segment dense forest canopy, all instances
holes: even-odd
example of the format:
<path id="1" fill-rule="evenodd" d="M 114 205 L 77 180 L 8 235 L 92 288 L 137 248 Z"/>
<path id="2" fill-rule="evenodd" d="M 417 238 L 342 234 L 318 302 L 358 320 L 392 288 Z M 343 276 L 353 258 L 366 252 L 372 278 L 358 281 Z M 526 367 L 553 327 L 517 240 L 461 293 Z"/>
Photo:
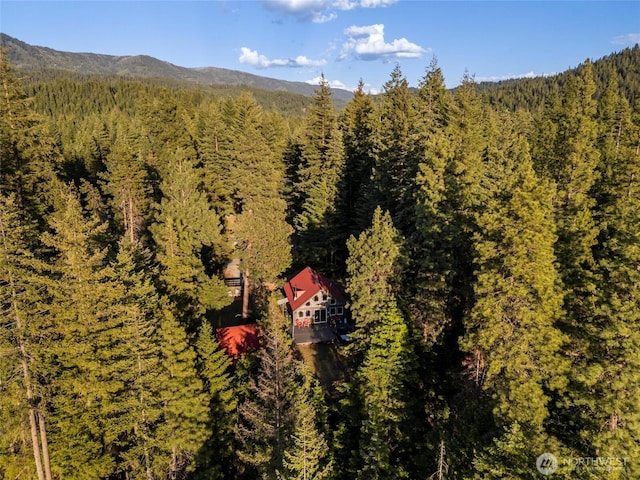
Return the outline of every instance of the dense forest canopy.
<path id="1" fill-rule="evenodd" d="M 559 460 L 553 478 L 640 479 L 640 50 L 638 46 L 554 77 L 517 80 L 486 87 L 468 76 L 451 92 L 434 58 L 417 88 L 411 88 L 397 66 L 377 98 L 365 93 L 363 81 L 349 103 L 338 109 L 324 80 L 311 98 L 238 87 L 202 87 L 176 82 L 107 76 L 15 71 L 2 52 L 0 77 L 0 478 L 75 479 L 379 479 L 436 479 L 538 478 L 543 452 Z M 353 330 L 351 344 L 339 350 L 341 374 L 334 384 L 324 385 L 293 343 L 279 301 L 283 280 L 308 265 L 346 286 Z M 232 362 L 221 348 L 214 329 L 231 301 L 221 275 L 228 261 L 238 258 L 251 292 L 250 320 L 258 320 L 261 349 Z"/>

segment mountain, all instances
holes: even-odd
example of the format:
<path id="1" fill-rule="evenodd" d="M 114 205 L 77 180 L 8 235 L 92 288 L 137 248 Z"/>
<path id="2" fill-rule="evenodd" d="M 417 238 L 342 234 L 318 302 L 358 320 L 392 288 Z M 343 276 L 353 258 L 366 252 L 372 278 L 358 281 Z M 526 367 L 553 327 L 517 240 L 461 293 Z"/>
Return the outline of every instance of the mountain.
<path id="1" fill-rule="evenodd" d="M 77 53 L 58 51 L 50 48 L 31 45 L 0 32 L 0 47 L 7 49 L 9 62 L 20 70 L 56 69 L 88 74 L 108 74 L 130 77 L 157 78 L 188 82 L 203 85 L 245 85 L 264 90 L 286 92 L 311 96 L 317 87 L 303 82 L 293 82 L 269 78 L 238 71 L 214 67 L 188 68 L 175 65 L 146 55 L 126 56 L 117 56 L 89 53 Z M 352 92 L 339 89 L 332 89 L 335 100 L 346 101 L 352 99 Z"/>
<path id="2" fill-rule="evenodd" d="M 551 76 L 528 78 L 513 79 L 496 82 L 484 82 L 477 84 L 477 90 L 483 94 L 492 105 L 499 106 L 512 110 L 519 108 L 535 110 L 545 103 L 554 92 L 558 92 L 570 76 L 576 74 L 577 67 Z M 620 91 L 627 99 L 631 105 L 640 100 L 640 47 L 637 43 L 635 46 L 611 54 L 596 60 L 590 60 L 593 66 L 594 79 L 597 87 L 596 98 L 600 98 L 601 93 L 606 89 L 611 70 L 618 72 Z"/>

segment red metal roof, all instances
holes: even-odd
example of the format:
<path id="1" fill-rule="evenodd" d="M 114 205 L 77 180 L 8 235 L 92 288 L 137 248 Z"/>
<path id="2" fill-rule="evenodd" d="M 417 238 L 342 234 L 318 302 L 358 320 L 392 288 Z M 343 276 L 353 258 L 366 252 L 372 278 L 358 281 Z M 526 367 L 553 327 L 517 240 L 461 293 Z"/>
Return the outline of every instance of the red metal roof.
<path id="1" fill-rule="evenodd" d="M 336 299 L 338 303 L 344 304 L 345 300 L 343 295 L 339 288 L 330 280 L 320 274 L 310 267 L 306 267 L 284 285 L 284 291 L 292 310 L 295 310 L 302 306 L 316 294 L 321 291 L 329 292 L 332 297 Z"/>
<path id="2" fill-rule="evenodd" d="M 230 356 L 237 357 L 257 348 L 259 344 L 257 328 L 257 324 L 249 324 L 245 325 L 217 328 L 216 333 L 221 346 L 225 349 Z"/>

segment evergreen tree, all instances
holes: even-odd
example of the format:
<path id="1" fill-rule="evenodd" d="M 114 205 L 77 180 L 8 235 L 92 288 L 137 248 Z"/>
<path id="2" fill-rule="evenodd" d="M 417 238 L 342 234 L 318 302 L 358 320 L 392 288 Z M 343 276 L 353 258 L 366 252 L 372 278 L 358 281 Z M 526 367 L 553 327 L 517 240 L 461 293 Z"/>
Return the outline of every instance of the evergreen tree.
<path id="1" fill-rule="evenodd" d="M 258 353 L 258 370 L 255 376 L 250 377 L 247 398 L 239 405 L 238 412 L 239 416 L 236 435 L 241 445 L 238 457 L 245 465 L 254 467 L 260 478 L 268 479 L 275 478 L 278 472 L 282 472 L 284 453 L 289 446 L 289 441 L 293 428 L 295 416 L 293 410 L 295 390 L 295 371 L 291 339 L 287 331 L 288 323 L 274 297 L 269 299 L 268 310 L 261 326 L 261 338 L 262 348 Z"/>
<path id="2" fill-rule="evenodd" d="M 608 478 L 633 478 L 638 475 L 638 464 L 630 459 L 637 455 L 640 436 L 639 395 L 635 374 L 639 368 L 640 337 L 638 333 L 640 298 L 638 293 L 640 254 L 637 240 L 640 234 L 640 222 L 638 201 L 640 161 L 636 147 L 640 127 L 632 123 L 630 109 L 627 102 L 620 94 L 616 75 L 612 73 L 609 85 L 600 102 L 598 114 L 599 124 L 600 178 L 595 187 L 599 201 L 594 211 L 594 216 L 602 227 L 594 253 L 597 278 L 602 279 L 594 293 L 596 304 L 587 323 L 583 323 L 580 338 L 582 348 L 572 376 L 574 384 L 570 396 L 574 405 L 571 419 L 579 429 L 578 437 L 570 439 L 586 454 L 609 458 L 626 458 L 626 471 L 614 470 Z"/>
<path id="3" fill-rule="evenodd" d="M 366 348 L 373 332 L 380 321 L 380 313 L 395 294 L 397 289 L 397 285 L 403 262 L 401 251 L 401 238 L 394 226 L 389 212 L 383 212 L 379 206 L 375 211 L 370 227 L 356 238 L 352 235 L 348 241 L 349 257 L 347 261 L 347 292 L 350 296 L 349 307 L 356 325 L 357 329 L 354 335 L 358 340 L 353 343 L 353 347 L 361 351 Z"/>
<path id="4" fill-rule="evenodd" d="M 409 340 L 408 328 L 397 307 L 391 301 L 379 310 L 380 321 L 373 333 L 370 347 L 366 352 L 364 362 L 355 375 L 355 380 L 361 398 L 363 413 L 363 419 L 360 431 L 359 458 L 360 466 L 356 478 L 369 479 L 396 478 L 407 478 L 411 461 L 416 462 L 415 458 L 408 460 L 403 454 L 413 426 L 408 422 L 409 414 L 407 407 L 407 383 L 412 381 L 413 355 Z"/>
<path id="5" fill-rule="evenodd" d="M 206 480 L 227 478 L 232 474 L 230 469 L 234 453 L 233 446 L 233 434 L 235 413 L 237 402 L 229 373 L 230 361 L 226 351 L 220 347 L 209 322 L 203 321 L 198 334 L 196 345 L 196 351 L 198 355 L 197 363 L 200 377 L 209 398 L 209 405 L 208 438 L 196 460 L 198 465 L 197 478 L 208 479 Z"/>
<path id="6" fill-rule="evenodd" d="M 413 96 L 410 92 L 408 82 L 401 72 L 400 67 L 396 65 L 389 80 L 385 83 L 380 110 L 380 147 L 379 162 L 375 171 L 374 180 L 379 197 L 379 204 L 386 210 L 390 211 L 392 216 L 400 231 L 405 235 L 411 234 L 414 218 L 414 180 L 417 173 L 418 161 L 416 127 L 417 119 Z"/>
<path id="7" fill-rule="evenodd" d="M 314 381 L 309 371 L 304 370 L 302 374 L 303 382 L 296 393 L 293 408 L 295 412 L 295 421 L 292 433 L 292 443 L 284 452 L 283 459 L 284 470 L 286 474 L 282 478 L 300 480 L 329 478 L 332 472 L 331 454 L 327 443 L 322 432 L 318 429 L 316 408 L 313 402 L 313 395 Z M 298 367 L 304 367 L 301 361 Z"/>
<path id="8" fill-rule="evenodd" d="M 342 192 L 340 214 L 346 224 L 342 227 L 350 234 L 357 235 L 369 226 L 368 222 L 373 215 L 378 200 L 372 193 L 373 187 L 371 183 L 373 173 L 378 161 L 377 157 L 380 148 L 378 136 L 380 127 L 378 123 L 376 106 L 372 97 L 364 93 L 364 82 L 361 80 L 352 100 L 346 106 L 341 117 L 341 129 L 343 133 L 343 139 L 345 155 L 345 164 L 341 190 Z"/>
<path id="9" fill-rule="evenodd" d="M 206 426 L 208 418 L 208 398 L 203 389 L 202 381 L 198 378 L 195 365 L 196 355 L 188 340 L 186 331 L 172 312 L 174 307 L 162 301 L 163 316 L 158 331 L 162 370 L 162 388 L 158 396 L 162 409 L 162 414 L 150 445 L 154 464 L 155 478 L 165 478 L 173 480 L 184 477 L 196 467 L 195 457 L 204 445 L 207 438 Z"/>
<path id="10" fill-rule="evenodd" d="M 338 199 L 338 190 L 343 172 L 344 156 L 342 137 L 331 95 L 331 90 L 327 81 L 323 78 L 318 89 L 314 93 L 307 112 L 302 141 L 302 149 L 296 188 L 301 201 L 301 208 L 294 219 L 294 226 L 300 241 L 300 245 L 298 262 L 304 264 L 323 264 L 329 269 L 337 267 L 336 255 L 340 247 L 341 233 L 334 228 L 334 222 Z"/>
<path id="11" fill-rule="evenodd" d="M 222 257 L 224 250 L 219 219 L 216 212 L 211 207 L 200 186 L 202 181 L 201 172 L 183 152 L 178 151 L 174 160 L 171 175 L 163 181 L 161 187 L 163 195 L 156 223 L 150 229 L 157 247 L 157 258 L 162 266 L 160 276 L 166 287 L 167 291 L 186 320 L 192 321 L 200 315 L 208 308 L 220 308 L 228 303 L 226 287 L 218 277 L 209 275 L 203 257 L 203 250 L 206 246 Z"/>
<path id="12" fill-rule="evenodd" d="M 65 448 L 52 449 L 51 461 L 63 476 L 72 475 L 76 478 L 94 478 L 109 475 L 114 467 L 114 461 L 104 449 L 105 424 L 109 414 L 109 396 L 112 379 L 102 356 L 110 341 L 109 334 L 119 319 L 111 315 L 116 294 L 110 271 L 105 259 L 106 254 L 98 240 L 107 227 L 97 219 L 86 217 L 78 195 L 72 187 L 61 195 L 65 206 L 50 217 L 51 232 L 43 236 L 44 243 L 55 251 L 55 260 L 48 288 L 52 295 L 50 313 L 55 324 L 52 336 L 55 340 L 47 351 L 44 361 L 49 365 L 52 378 L 52 410 L 56 412 L 52 419 L 51 444 L 65 445 Z"/>
<path id="13" fill-rule="evenodd" d="M 270 145 L 264 135 L 264 127 L 263 112 L 250 95 L 243 95 L 234 103 L 233 116 L 227 120 L 235 139 L 227 154 L 232 156 L 231 182 L 233 186 L 232 196 L 236 215 L 230 229 L 238 250 L 246 276 L 251 276 L 260 282 L 274 282 L 277 278 L 291 263 L 291 250 L 289 239 L 292 229 L 286 222 L 286 203 L 282 195 L 284 188 L 284 165 L 275 154 L 281 149 L 275 144 Z"/>
<path id="14" fill-rule="evenodd" d="M 481 183 L 487 192 L 486 209 L 478 215 L 479 232 L 475 239 L 477 279 L 474 289 L 476 301 L 467 324 L 462 346 L 468 352 L 480 356 L 483 368 L 470 379 L 490 394 L 495 424 L 501 428 L 517 428 L 524 442 L 521 447 L 530 450 L 533 445 L 544 449 L 545 430 L 543 425 L 549 414 L 549 392 L 565 387 L 567 366 L 560 354 L 564 338 L 555 325 L 562 312 L 562 301 L 553 249 L 555 243 L 551 191 L 548 186 L 540 183 L 533 170 L 526 142 L 516 140 L 505 149 L 488 149 L 487 169 Z M 515 456 L 512 460 L 513 468 L 519 468 Z M 505 451 L 498 459 L 504 460 Z"/>
<path id="15" fill-rule="evenodd" d="M 49 211 L 56 201 L 57 178 L 55 174 L 56 168 L 60 161 L 60 152 L 55 143 L 48 133 L 42 118 L 34 112 L 12 66 L 7 61 L 7 52 L 0 48 L 0 81 L 2 88 L 2 100 L 0 104 L 0 194 L 7 195 L 14 193 L 20 206 L 29 210 L 37 220 L 42 221 L 42 217 Z"/>
<path id="16" fill-rule="evenodd" d="M 2 308 L 0 319 L 0 355 L 2 359 L 0 370 L 0 402 L 3 406 L 0 412 L 0 476 L 17 477 L 24 473 L 39 480 L 50 480 L 52 476 L 49 458 L 46 417 L 48 412 L 45 378 L 46 369 L 40 364 L 43 350 L 47 348 L 47 335 L 51 327 L 45 315 L 48 299 L 42 294 L 43 289 L 38 277 L 39 269 L 33 255 L 36 233 L 32 223 L 21 213 L 15 193 L 8 196 L 0 195 L 0 276 L 2 280 L 0 291 L 0 304 Z"/>
<path id="17" fill-rule="evenodd" d="M 131 243 L 138 241 L 144 231 L 146 220 L 149 216 L 151 190 L 149 178 L 144 164 L 144 160 L 136 149 L 137 139 L 121 126 L 114 143 L 104 160 L 107 170 L 102 176 L 104 183 L 104 190 L 111 198 L 111 209 L 120 226 L 119 231 L 124 233 Z"/>
<path id="18" fill-rule="evenodd" d="M 416 230 L 409 243 L 411 250 L 411 260 L 408 271 L 412 278 L 405 281 L 415 284 L 411 308 L 411 317 L 422 330 L 424 341 L 435 342 L 449 322 L 448 308 L 453 254 L 451 232 L 448 226 L 453 215 L 446 197 L 445 173 L 452 156 L 452 143 L 447 130 L 451 100 L 445 86 L 442 73 L 434 58 L 420 86 L 417 99 L 422 155 L 416 178 L 416 213 L 415 222 Z"/>

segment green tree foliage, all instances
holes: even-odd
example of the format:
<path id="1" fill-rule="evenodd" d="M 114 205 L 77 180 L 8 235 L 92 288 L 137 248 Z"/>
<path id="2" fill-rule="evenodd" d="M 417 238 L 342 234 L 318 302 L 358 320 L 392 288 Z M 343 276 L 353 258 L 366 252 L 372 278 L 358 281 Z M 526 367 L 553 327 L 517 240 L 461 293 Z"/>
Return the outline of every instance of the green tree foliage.
<path id="1" fill-rule="evenodd" d="M 15 194 L 0 197 L 0 276 L 2 280 L 0 295 L 2 314 L 0 318 L 0 403 L 2 407 L 0 414 L 0 476 L 17 477 L 23 474 L 42 480 L 52 478 L 48 449 L 46 419 L 48 413 L 45 377 L 46 368 L 39 361 L 48 344 L 47 334 L 52 328 L 45 315 L 47 299 L 42 292 L 42 285 L 38 278 L 38 266 L 33 253 L 36 237 L 34 226 L 21 212 Z"/>
<path id="2" fill-rule="evenodd" d="M 258 369 L 255 375 L 250 377 L 247 397 L 238 407 L 239 416 L 236 435 L 242 447 L 238 454 L 239 459 L 248 466 L 253 467 L 260 478 L 268 479 L 275 478 L 278 473 L 283 471 L 283 461 L 295 424 L 294 402 L 296 390 L 295 375 L 295 366 L 292 349 L 292 342 L 287 330 L 289 324 L 276 302 L 276 298 L 270 298 L 266 315 L 261 324 L 261 339 L 262 347 L 258 354 Z"/>
<path id="3" fill-rule="evenodd" d="M 119 225 L 119 231 L 126 235 L 131 243 L 138 241 L 144 232 L 150 213 L 151 188 L 149 176 L 140 151 L 135 151 L 139 140 L 132 134 L 121 126 L 113 143 L 103 160 L 107 170 L 102 176 L 104 183 L 104 190 L 111 198 L 111 209 Z M 98 156 L 102 156 L 102 152 L 98 152 Z M 97 144 L 95 148 L 100 148 Z"/>
<path id="4" fill-rule="evenodd" d="M 569 394 L 576 406 L 570 410 L 579 429 L 579 437 L 572 439 L 582 451 L 604 457 L 619 458 L 637 456 L 640 425 L 638 414 L 638 390 L 634 372 L 638 372 L 638 356 L 640 338 L 637 333 L 640 300 L 638 295 L 640 252 L 637 239 L 640 234 L 638 212 L 638 177 L 640 166 L 637 145 L 639 126 L 632 122 L 630 109 L 626 100 L 620 95 L 616 75 L 612 73 L 609 85 L 600 102 L 598 116 L 600 130 L 599 141 L 601 178 L 595 188 L 599 201 L 594 210 L 594 217 L 602 227 L 594 253 L 596 276 L 602 281 L 594 293 L 595 307 L 590 308 L 590 317 L 583 323 L 580 336 L 576 338 L 581 348 L 572 376 L 575 386 Z M 627 473 L 616 472 L 609 478 L 632 478 L 637 475 L 637 463 L 629 461 Z"/>
<path id="5" fill-rule="evenodd" d="M 197 478 L 208 479 L 206 480 L 228 478 L 231 473 L 231 467 L 234 454 L 233 446 L 235 412 L 237 403 L 230 373 L 230 361 L 226 351 L 220 348 L 219 342 L 215 337 L 210 323 L 204 321 L 199 330 L 196 345 L 198 373 L 209 398 L 209 407 L 208 432 L 209 437 L 200 451 L 196 460 L 199 468 Z"/>
<path id="6" fill-rule="evenodd" d="M 296 189 L 301 205 L 294 219 L 294 224 L 300 243 L 298 263 L 315 265 L 324 264 L 328 269 L 335 268 L 337 260 L 336 255 L 340 247 L 341 232 L 335 230 L 335 217 L 338 200 L 338 190 L 343 172 L 344 156 L 342 137 L 328 82 L 323 78 L 318 89 L 314 93 L 311 104 L 308 108 L 301 144 L 301 156 L 298 168 Z"/>
<path id="7" fill-rule="evenodd" d="M 372 335 L 370 348 L 366 352 L 364 361 L 357 372 L 354 380 L 357 386 L 363 410 L 363 418 L 360 430 L 359 459 L 359 467 L 356 478 L 369 479 L 396 478 L 409 478 L 411 463 L 402 454 L 408 440 L 412 426 L 407 420 L 411 414 L 407 409 L 407 384 L 412 378 L 411 373 L 414 361 L 407 326 L 398 309 L 392 301 L 378 310 L 380 319 Z"/>
<path id="8" fill-rule="evenodd" d="M 438 478 L 533 478 L 537 455 L 547 450 L 560 458 L 627 458 L 626 468 L 606 471 L 560 465 L 557 478 L 636 478 L 639 436 L 639 238 L 638 143 L 640 124 L 638 46 L 557 76 L 508 82 L 489 88 L 467 76 L 450 92 L 434 59 L 415 91 L 396 67 L 381 96 L 365 96 L 363 83 L 339 115 L 326 80 L 309 100 L 249 88 L 191 86 L 173 81 L 130 79 L 39 70 L 29 72 L 26 86 L 1 53 L 0 70 L 0 477 L 37 479 L 304 478 Z M 345 352 L 345 380 L 323 391 L 296 359 L 280 306 L 262 300 L 264 289 L 252 288 L 257 315 L 264 313 L 264 350 L 230 364 L 202 315 L 228 304 L 227 291 L 217 277 L 234 250 L 256 285 L 275 286 L 290 264 L 322 264 L 336 281 L 345 279 L 356 330 Z"/>
<path id="9" fill-rule="evenodd" d="M 374 188 L 372 184 L 372 177 L 375 167 L 378 163 L 378 155 L 380 148 L 378 133 L 380 128 L 378 122 L 376 105 L 372 97 L 364 92 L 364 82 L 360 81 L 353 98 L 347 105 L 341 115 L 341 126 L 345 154 L 345 165 L 341 188 L 342 192 L 340 213 L 343 219 L 345 231 L 351 234 L 356 235 L 369 226 L 368 222 L 372 216 L 378 201 L 374 194 Z"/>
<path id="10" fill-rule="evenodd" d="M 166 286 L 167 291 L 185 317 L 192 320 L 198 317 L 208 308 L 220 308 L 228 303 L 226 289 L 220 279 L 207 273 L 206 259 L 203 255 L 203 248 L 208 247 L 220 255 L 224 252 L 223 248 L 220 223 L 217 213 L 213 210 L 201 188 L 202 177 L 201 172 L 184 152 L 178 150 L 173 161 L 171 173 L 162 183 L 161 188 L 163 195 L 156 223 L 150 227 L 157 249 L 157 258 L 161 265 L 160 277 Z"/>
<path id="11" fill-rule="evenodd" d="M 230 145 L 226 153 L 231 159 L 229 182 L 235 215 L 233 223 L 229 226 L 245 271 L 249 275 L 259 282 L 273 282 L 291 264 L 291 250 L 289 239 L 292 229 L 286 222 L 286 202 L 282 195 L 284 188 L 284 165 L 277 155 L 282 153 L 282 148 L 275 138 L 268 139 L 265 135 L 267 126 L 273 128 L 278 126 L 278 119 L 271 116 L 267 125 L 264 113 L 251 96 L 243 95 L 233 104 L 234 108 L 227 112 L 227 127 L 234 140 Z"/>
<path id="12" fill-rule="evenodd" d="M 380 108 L 380 146 L 379 161 L 374 174 L 374 184 L 379 203 L 384 209 L 390 211 L 401 232 L 407 236 L 413 224 L 414 214 L 414 182 L 417 172 L 418 163 L 416 121 L 417 119 L 414 98 L 410 91 L 408 82 L 401 72 L 400 67 L 396 65 L 389 80 L 385 83 Z"/>
<path id="13" fill-rule="evenodd" d="M 328 444 L 322 432 L 318 427 L 317 411 L 314 402 L 313 393 L 315 381 L 308 370 L 302 370 L 302 384 L 296 393 L 293 403 L 295 414 L 295 421 L 291 436 L 292 440 L 289 447 L 283 453 L 284 478 L 295 480 L 317 479 L 330 478 L 333 467 L 331 460 L 331 455 Z M 303 367 L 303 363 L 299 363 L 297 367 Z"/>
<path id="14" fill-rule="evenodd" d="M 56 176 L 54 172 L 60 159 L 60 152 L 46 129 L 41 117 L 34 113 L 12 66 L 8 64 L 5 51 L 0 48 L 0 79 L 2 90 L 0 105 L 0 193 L 4 195 L 15 194 L 20 206 L 28 209 L 40 219 L 54 205 Z"/>
<path id="15" fill-rule="evenodd" d="M 401 249 L 402 243 L 401 237 L 394 226 L 389 212 L 385 212 L 379 207 L 375 210 L 370 228 L 361 233 L 358 238 L 351 236 L 347 243 L 349 254 L 347 262 L 347 292 L 350 298 L 349 307 L 357 328 L 355 335 L 358 339 L 354 344 L 354 348 L 360 350 L 365 349 L 375 328 L 380 322 L 380 312 L 384 310 L 386 305 L 392 301 L 397 291 L 397 284 L 401 270 L 403 261 Z"/>
<path id="16" fill-rule="evenodd" d="M 452 141 L 447 130 L 451 105 L 451 98 L 445 87 L 443 75 L 434 58 L 421 83 L 416 102 L 419 116 L 419 126 L 422 155 L 416 176 L 415 232 L 410 240 L 411 259 L 408 271 L 413 283 L 411 306 L 411 316 L 422 331 L 425 341 L 435 341 L 449 322 L 448 308 L 452 267 L 452 247 L 453 239 L 448 225 L 452 216 L 451 207 L 447 200 L 447 193 L 445 175 L 452 156 Z"/>
<path id="17" fill-rule="evenodd" d="M 562 313 L 562 299 L 554 255 L 555 234 L 552 213 L 552 190 L 538 179 L 534 172 L 526 143 L 521 139 L 514 139 L 502 149 L 487 150 L 487 169 L 481 183 L 487 192 L 485 209 L 478 216 L 479 233 L 475 236 L 476 264 L 475 304 L 468 321 L 462 347 L 473 356 L 480 358 L 482 367 L 470 369 L 468 378 L 490 395 L 495 424 L 510 431 L 517 427 L 522 443 L 522 450 L 536 446 L 544 449 L 544 424 L 549 414 L 550 397 L 547 392 L 564 388 L 567 365 L 560 353 L 564 337 L 555 325 Z M 519 460 L 515 457 L 511 460 L 518 469 Z M 468 365 L 477 366 L 477 362 L 470 361 Z M 495 444 L 495 449 L 500 450 L 500 444 Z"/>
<path id="18" fill-rule="evenodd" d="M 56 413 L 53 422 L 52 443 L 66 442 L 66 449 L 51 449 L 52 462 L 62 475 L 73 475 L 77 478 L 94 478 L 109 475 L 115 463 L 103 450 L 103 435 L 108 413 L 108 395 L 113 382 L 111 366 L 107 362 L 112 332 L 119 319 L 110 313 L 116 295 L 115 284 L 111 280 L 111 271 L 106 262 L 106 253 L 97 239 L 108 227 L 98 219 L 86 217 L 78 195 L 72 187 L 61 194 L 65 205 L 50 217 L 51 232 L 44 235 L 43 242 L 55 251 L 52 281 L 49 286 L 52 297 L 51 314 L 55 322 L 53 335 L 56 340 L 47 351 L 47 361 L 54 375 L 52 408 Z"/>

